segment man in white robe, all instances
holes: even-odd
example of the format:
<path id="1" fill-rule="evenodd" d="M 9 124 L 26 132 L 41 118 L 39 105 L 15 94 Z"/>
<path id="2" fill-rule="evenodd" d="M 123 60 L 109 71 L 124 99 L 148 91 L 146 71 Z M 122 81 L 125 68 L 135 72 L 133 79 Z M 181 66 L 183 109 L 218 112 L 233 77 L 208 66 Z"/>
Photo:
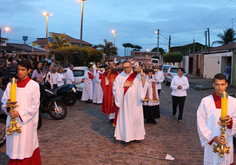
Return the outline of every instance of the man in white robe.
<path id="1" fill-rule="evenodd" d="M 74 84 L 75 83 L 74 80 L 75 82 L 74 77 L 73 70 L 74 66 L 73 67 L 72 63 L 66 72 L 66 84 Z"/>
<path id="2" fill-rule="evenodd" d="M 222 74 L 216 74 L 213 81 L 213 85 L 215 89 L 215 93 L 202 99 L 202 100 L 197 111 L 197 122 L 198 132 L 202 147 L 204 147 L 204 165 L 233 165 L 233 153 L 234 155 L 233 147 L 234 149 L 233 142 L 233 136 L 236 132 L 236 102 L 235 98 L 228 96 L 228 115 L 224 116 L 225 123 L 231 123 L 227 128 L 225 133 L 225 137 L 220 137 L 221 131 L 221 125 L 217 124 L 221 116 L 221 95 L 225 90 L 228 85 L 226 81 L 226 77 Z M 227 143 L 226 146 L 230 146 L 230 153 L 228 154 L 226 153 L 224 157 L 220 157 L 218 154 L 213 152 L 213 144 L 218 145 L 216 144 L 223 145 L 226 139 Z"/>
<path id="3" fill-rule="evenodd" d="M 123 61 L 123 69 L 124 71 L 119 74 L 116 78 L 113 85 L 113 93 L 115 97 L 115 103 L 117 107 L 119 107 L 117 119 L 116 123 L 115 134 L 116 140 L 120 140 L 125 142 L 129 142 L 135 140 L 143 140 L 145 135 L 144 121 L 143 114 L 142 100 L 144 99 L 146 93 L 147 87 L 143 73 L 142 69 L 139 69 L 140 73 L 134 72 L 132 71 L 132 67 L 130 61 Z"/>
<path id="4" fill-rule="evenodd" d="M 93 97 L 92 97 L 94 101 L 94 96 L 96 88 L 96 77 L 99 70 L 98 69 L 100 65 L 101 64 L 97 62 L 96 65 L 93 70 L 94 75 L 93 84 Z"/>
<path id="5" fill-rule="evenodd" d="M 82 95 L 81 100 L 84 101 L 91 103 L 93 98 L 93 85 L 94 73 L 93 66 L 90 64 L 88 67 L 88 69 L 85 74 L 84 79 L 84 84 L 83 91 Z"/>
<path id="6" fill-rule="evenodd" d="M 8 127 L 11 118 L 15 118 L 18 123 L 17 125 L 21 127 L 21 133 L 15 132 L 10 135 L 6 135 L 6 153 L 9 157 L 9 165 L 13 165 L 22 164 L 26 165 L 30 164 L 35 165 L 41 165 L 41 161 L 39 147 L 37 132 L 38 121 L 39 111 L 40 95 L 39 84 L 28 77 L 28 73 L 30 72 L 31 63 L 27 60 L 23 61 L 20 61 L 18 65 L 18 75 L 19 79 L 17 80 L 16 99 L 16 103 L 10 103 L 10 97 L 11 83 L 8 84 L 1 100 L 3 104 L 2 109 L 7 113 L 6 127 Z M 11 111 L 8 107 L 12 104 L 16 104 L 19 106 L 15 108 L 15 111 Z"/>
<path id="7" fill-rule="evenodd" d="M 157 87 L 159 98 L 160 96 L 160 94 L 162 86 L 161 87 L 163 80 L 164 82 L 164 78 L 163 71 L 159 70 L 159 67 L 160 66 L 156 65 L 155 64 L 154 69 L 157 69 L 158 71 L 156 73 L 157 78 L 158 77 Z"/>
<path id="8" fill-rule="evenodd" d="M 98 70 L 98 72 L 96 74 L 94 79 L 96 80 L 96 85 L 94 91 L 93 103 L 101 104 L 103 100 L 103 91 L 101 85 L 101 74 L 102 74 L 104 73 L 105 69 L 106 68 L 101 68 L 99 69 L 104 69 L 104 70 Z"/>

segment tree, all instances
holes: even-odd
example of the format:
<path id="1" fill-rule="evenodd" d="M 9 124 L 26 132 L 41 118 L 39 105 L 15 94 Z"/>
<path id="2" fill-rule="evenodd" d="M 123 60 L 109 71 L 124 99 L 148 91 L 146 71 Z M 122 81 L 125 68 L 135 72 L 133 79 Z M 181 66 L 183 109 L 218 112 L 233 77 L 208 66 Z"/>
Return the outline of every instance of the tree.
<path id="1" fill-rule="evenodd" d="M 50 41 L 50 43 L 48 47 L 51 48 L 55 48 L 53 49 L 58 48 L 69 46 L 70 42 L 70 41 L 65 38 L 66 34 L 65 36 L 65 32 L 64 34 L 60 34 L 60 36 L 59 36 L 54 33 L 53 33 L 51 37 L 52 39 L 53 37 L 54 41 Z"/>
<path id="2" fill-rule="evenodd" d="M 126 43 L 128 48 L 133 48 L 134 46 L 134 45 L 130 43 Z M 131 50 L 129 49 L 127 49 L 127 57 L 129 55 L 128 52 L 128 50 Z"/>
<path id="3" fill-rule="evenodd" d="M 143 48 L 142 47 L 138 45 L 134 45 L 134 49 L 132 50 L 139 51 Z"/>
<path id="4" fill-rule="evenodd" d="M 128 47 L 127 43 L 123 43 L 122 45 L 125 49 L 124 50 L 124 56 L 126 56 L 126 48 Z"/>
<path id="5" fill-rule="evenodd" d="M 99 45 L 103 48 L 104 54 L 106 54 L 107 61 L 109 59 L 110 55 L 117 55 L 117 47 L 114 47 L 112 42 L 108 41 L 105 39 L 104 38 L 104 43 L 106 44 L 102 45 Z"/>
<path id="6" fill-rule="evenodd" d="M 163 48 L 159 47 L 159 51 L 161 54 L 161 55 L 165 54 L 165 52 Z M 155 47 L 150 51 L 153 52 L 157 52 L 157 47 Z"/>
<path id="7" fill-rule="evenodd" d="M 215 40 L 212 44 L 212 45 L 216 43 L 216 44 L 220 44 L 223 45 L 227 44 L 236 40 L 235 36 L 236 36 L 235 30 L 231 28 L 224 30 L 224 34 L 219 33 L 217 36 L 222 40 L 216 41 Z"/>
<path id="8" fill-rule="evenodd" d="M 174 66 L 175 62 L 181 62 L 183 57 L 182 53 L 176 52 L 171 52 L 164 54 L 162 57 L 163 61 L 166 62 L 172 62 Z"/>

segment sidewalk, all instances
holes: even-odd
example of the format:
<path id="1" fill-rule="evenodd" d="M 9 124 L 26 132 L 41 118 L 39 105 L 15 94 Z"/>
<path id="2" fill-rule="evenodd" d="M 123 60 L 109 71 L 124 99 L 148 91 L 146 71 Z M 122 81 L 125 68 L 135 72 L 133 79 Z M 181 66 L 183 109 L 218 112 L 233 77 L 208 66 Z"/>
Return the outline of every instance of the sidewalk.
<path id="1" fill-rule="evenodd" d="M 188 74 L 188 78 L 190 86 L 191 87 L 194 89 L 198 90 L 204 94 L 207 95 L 213 94 L 214 92 L 213 81 L 212 79 L 208 79 L 200 77 L 190 74 Z M 236 94 L 236 87 L 231 85 L 227 87 L 226 92 L 228 92 L 230 94 Z"/>

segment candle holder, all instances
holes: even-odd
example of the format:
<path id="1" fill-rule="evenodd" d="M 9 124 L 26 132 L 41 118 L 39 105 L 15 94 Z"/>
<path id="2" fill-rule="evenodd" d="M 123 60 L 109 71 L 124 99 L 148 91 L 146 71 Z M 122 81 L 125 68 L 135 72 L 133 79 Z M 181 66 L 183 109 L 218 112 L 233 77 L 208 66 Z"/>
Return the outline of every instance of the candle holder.
<path id="1" fill-rule="evenodd" d="M 220 157 L 224 157 L 226 152 L 226 154 L 229 154 L 230 152 L 230 146 L 227 147 L 226 145 L 227 143 L 226 139 L 225 142 L 223 145 L 218 145 L 220 144 L 217 145 L 213 144 L 213 152 L 214 152 L 216 153 L 217 151 Z M 226 124 L 224 121 L 220 121 L 217 123 L 223 127 L 219 130 L 221 130 L 221 137 L 225 137 L 225 134 L 226 128 L 224 128 L 228 125 L 230 125 L 230 123 Z"/>
<path id="2" fill-rule="evenodd" d="M 14 133 L 12 132 L 16 132 L 21 133 L 21 126 L 17 126 L 17 122 L 18 123 L 16 119 L 15 118 L 11 118 L 9 125 L 7 129 L 7 135 L 10 135 Z M 12 104 L 8 106 L 11 110 L 10 111 L 10 112 L 14 112 L 16 107 L 17 107 L 19 106 L 13 103 L 17 103 L 15 102 L 12 103 Z"/>

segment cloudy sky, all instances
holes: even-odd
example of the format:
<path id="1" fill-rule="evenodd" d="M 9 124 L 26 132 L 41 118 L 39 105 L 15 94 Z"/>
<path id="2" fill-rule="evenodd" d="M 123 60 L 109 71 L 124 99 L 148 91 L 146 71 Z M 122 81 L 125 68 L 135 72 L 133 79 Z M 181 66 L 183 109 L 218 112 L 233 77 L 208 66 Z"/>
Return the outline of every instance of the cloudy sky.
<path id="1" fill-rule="evenodd" d="M 84 3 L 84 13 L 83 40 L 93 44 L 103 44 L 104 39 L 113 42 L 113 38 L 112 29 L 119 31 L 116 35 L 116 45 L 119 49 L 118 54 L 122 56 L 124 51 L 122 44 L 127 42 L 144 47 L 142 51 L 150 50 L 157 46 L 157 37 L 156 30 L 160 28 L 160 47 L 167 49 L 169 35 L 171 35 L 171 46 L 179 46 L 191 43 L 194 41 L 204 44 L 204 31 L 210 27 L 211 42 L 217 40 L 217 34 L 222 33 L 225 28 L 229 28 L 236 27 L 236 0 L 228 0 L 224 1 L 220 0 L 143 0 L 86 0 Z M 78 39 L 80 38 L 81 1 L 76 0 L 0 0 L 0 27 L 3 29 L 8 26 L 11 30 L 4 33 L 2 37 L 8 38 L 11 43 L 23 43 L 22 36 L 29 36 L 27 43 L 30 44 L 38 38 L 42 38 L 46 36 L 46 19 L 42 12 L 54 13 L 49 18 L 49 32 L 64 33 Z"/>

